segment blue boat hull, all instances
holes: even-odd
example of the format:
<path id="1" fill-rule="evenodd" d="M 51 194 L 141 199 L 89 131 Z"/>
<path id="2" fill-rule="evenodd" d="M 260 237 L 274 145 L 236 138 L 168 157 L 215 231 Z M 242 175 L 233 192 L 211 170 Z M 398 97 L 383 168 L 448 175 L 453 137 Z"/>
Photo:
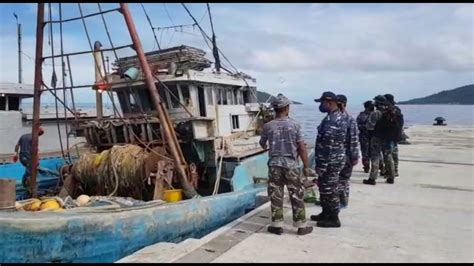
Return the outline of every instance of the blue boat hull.
<path id="1" fill-rule="evenodd" d="M 33 216 L 29 213 L 6 213 L 0 214 L 0 238 L 2 242 L 0 250 L 0 261 L 4 263 L 13 262 L 94 262 L 103 263 L 116 261 L 146 246 L 159 242 L 179 242 L 190 237 L 199 238 L 223 225 L 236 219 L 241 216 L 248 210 L 254 208 L 257 193 L 265 190 L 266 186 L 253 186 L 244 190 L 222 194 L 216 196 L 189 200 L 174 204 L 165 204 L 160 206 L 134 209 L 132 207 L 116 212 L 80 213 L 74 215 L 62 213 L 37 213 Z"/>
<path id="2" fill-rule="evenodd" d="M 8 163 L 0 165 L 0 179 L 16 179 L 16 199 L 19 200 L 25 199 L 26 195 L 26 188 L 23 187 L 22 182 L 22 178 L 25 171 L 25 167 L 21 163 L 17 162 L 18 163 Z M 38 191 L 41 192 L 45 190 L 56 186 L 58 182 L 57 176 L 47 175 L 39 173 L 37 177 Z M 40 167 L 47 169 L 52 171 L 59 172 L 58 169 L 65 164 L 65 160 L 61 157 L 51 157 L 40 159 Z"/>
<path id="3" fill-rule="evenodd" d="M 231 184 L 233 192 L 220 194 L 213 196 L 187 200 L 176 203 L 158 204 L 154 202 L 147 203 L 143 206 L 129 207 L 106 211 L 100 210 L 80 213 L 73 210 L 67 210 L 63 212 L 0 212 L 0 263 L 15 262 L 94 262 L 103 263 L 116 261 L 146 246 L 160 242 L 179 242 L 188 238 L 200 238 L 221 226 L 236 219 L 255 207 L 257 193 L 267 190 L 265 184 L 253 184 L 253 176 L 267 176 L 266 162 L 268 158 L 266 153 L 243 160 L 235 167 Z"/>

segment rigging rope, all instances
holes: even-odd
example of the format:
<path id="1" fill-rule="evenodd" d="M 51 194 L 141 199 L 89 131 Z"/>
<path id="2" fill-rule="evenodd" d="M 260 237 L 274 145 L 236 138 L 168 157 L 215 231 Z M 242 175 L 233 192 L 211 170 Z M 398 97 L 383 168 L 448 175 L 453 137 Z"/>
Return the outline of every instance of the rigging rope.
<path id="1" fill-rule="evenodd" d="M 155 31 L 152 25 L 151 19 L 150 19 L 146 10 L 143 4 L 144 3 L 140 3 L 141 6 L 144 12 L 148 22 L 152 30 L 156 44 L 157 44 L 159 50 L 161 50 L 161 48 L 156 36 Z"/>
<path id="2" fill-rule="evenodd" d="M 65 84 L 65 78 L 66 74 L 65 69 L 64 55 L 63 57 L 64 52 L 63 45 L 63 23 L 61 22 L 59 26 L 60 26 L 60 41 L 61 63 L 62 76 L 63 94 L 63 100 L 66 105 L 67 105 L 66 93 Z M 71 163 L 71 157 L 69 151 L 69 145 L 68 124 L 66 108 L 64 105 L 65 133 L 66 131 L 66 143 L 68 161 L 66 162 Z M 60 2 L 59 5 L 59 20 L 62 21 L 62 7 Z"/>
<path id="3" fill-rule="evenodd" d="M 65 160 L 66 158 L 62 140 L 62 136 L 59 121 L 59 116 L 58 101 L 59 100 L 55 99 L 55 108 L 56 122 L 58 133 L 59 140 L 61 151 L 62 156 Z M 51 52 L 52 56 L 54 56 L 54 36 L 52 24 L 51 23 L 49 29 L 50 35 L 50 39 L 49 37 L 50 42 Z M 55 59 L 54 57 L 52 58 L 53 74 L 51 83 L 53 88 L 56 89 L 57 81 L 55 69 Z M 49 20 L 52 20 L 52 7 L 51 3 L 48 4 L 49 12 Z"/>

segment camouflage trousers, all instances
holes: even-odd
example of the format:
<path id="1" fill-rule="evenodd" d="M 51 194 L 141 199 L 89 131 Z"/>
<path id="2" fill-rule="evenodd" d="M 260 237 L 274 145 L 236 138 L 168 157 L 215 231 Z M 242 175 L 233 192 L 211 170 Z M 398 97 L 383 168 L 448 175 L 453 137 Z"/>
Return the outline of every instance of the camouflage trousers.
<path id="1" fill-rule="evenodd" d="M 341 178 L 340 176 L 338 187 L 338 192 L 339 196 L 340 206 L 347 206 L 349 201 L 350 184 L 350 180 L 349 179 Z"/>
<path id="2" fill-rule="evenodd" d="M 340 199 L 338 191 L 339 187 L 339 174 L 343 168 L 344 164 L 338 165 L 328 165 L 326 171 L 321 174 L 318 179 L 319 183 L 320 200 L 323 211 L 327 212 L 338 213 L 340 208 Z"/>
<path id="3" fill-rule="evenodd" d="M 369 178 L 375 180 L 378 176 L 379 166 L 380 168 L 381 157 L 383 157 L 383 162 L 385 170 L 386 176 L 388 178 L 394 178 L 395 174 L 394 167 L 393 154 L 394 142 L 388 142 L 376 137 L 372 137 L 371 142 L 371 162 L 372 166 L 370 172 Z"/>
<path id="4" fill-rule="evenodd" d="M 301 170 L 298 168 L 293 168 L 289 169 L 276 166 L 269 166 L 268 194 L 271 202 L 272 226 L 277 227 L 283 227 L 284 215 L 283 210 L 284 186 L 286 185 L 289 195 L 292 207 L 293 221 L 293 225 L 298 228 L 302 227 L 306 227 L 306 216 L 305 207 L 303 199 L 304 195 L 304 190 L 301 177 Z"/>
<path id="5" fill-rule="evenodd" d="M 392 153 L 393 160 L 394 164 L 394 171 L 397 175 L 398 173 L 398 164 L 399 160 L 398 153 L 398 144 L 396 143 L 395 142 L 394 147 Z"/>
<path id="6" fill-rule="evenodd" d="M 361 132 L 359 135 L 359 139 L 362 156 L 362 162 L 364 169 L 370 169 L 370 159 L 369 146 L 370 140 L 368 134 L 366 133 Z"/>
<path id="7" fill-rule="evenodd" d="M 341 206 L 346 206 L 348 205 L 349 193 L 349 180 L 352 174 L 353 166 L 351 161 L 349 157 L 347 155 L 346 158 L 346 162 L 343 168 L 339 174 L 338 192 Z"/>

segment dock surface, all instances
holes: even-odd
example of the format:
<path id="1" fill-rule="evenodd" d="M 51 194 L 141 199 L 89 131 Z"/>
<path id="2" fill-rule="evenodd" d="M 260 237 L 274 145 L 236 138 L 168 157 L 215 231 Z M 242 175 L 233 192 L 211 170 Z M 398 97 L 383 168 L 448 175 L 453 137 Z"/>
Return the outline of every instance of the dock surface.
<path id="1" fill-rule="evenodd" d="M 395 180 L 395 184 L 387 184 L 383 178 L 378 178 L 376 186 L 364 185 L 361 181 L 369 176 L 363 172 L 360 164 L 355 167 L 351 181 L 349 208 L 341 210 L 340 219 L 342 224 L 341 228 L 320 228 L 315 226 L 315 222 L 308 221 L 314 228 L 313 233 L 303 236 L 296 235 L 296 229 L 292 227 L 291 206 L 287 198 L 285 202 L 285 221 L 284 234 L 279 236 L 268 233 L 266 229 L 270 222 L 270 205 L 266 203 L 243 217 L 217 230 L 201 239 L 189 239 L 178 244 L 161 243 L 147 247 L 117 262 L 271 262 L 474 262 L 474 127 L 456 126 L 439 127 L 431 126 L 416 126 L 405 130 L 412 145 L 399 145 L 399 169 L 400 177 Z M 306 208 L 308 220 L 311 214 L 318 214 L 321 210 L 320 206 L 307 203 Z"/>

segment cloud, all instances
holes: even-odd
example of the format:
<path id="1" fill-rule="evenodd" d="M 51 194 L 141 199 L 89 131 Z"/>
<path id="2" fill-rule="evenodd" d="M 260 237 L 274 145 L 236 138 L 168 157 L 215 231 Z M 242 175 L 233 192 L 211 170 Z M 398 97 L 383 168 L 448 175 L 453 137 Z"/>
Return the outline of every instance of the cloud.
<path id="1" fill-rule="evenodd" d="M 309 4 L 231 4 L 217 3 L 211 5 L 218 46 L 237 68 L 256 77 L 261 90 L 272 92 L 286 91 L 297 100 L 308 102 L 307 93 L 316 95 L 325 90 L 337 90 L 356 100 L 362 100 L 380 92 L 392 91 L 399 98 L 407 99 L 474 82 L 474 7 L 470 4 L 328 4 L 321 3 Z M 187 24 L 192 22 L 180 4 L 144 4 L 151 18 L 153 26 L 168 26 L 173 24 Z M 162 48 L 182 44 L 192 45 L 207 51 L 211 59 L 212 55 L 197 28 L 186 28 L 181 32 L 166 30 L 155 32 Z M 140 4 L 129 4 L 145 51 L 156 49 L 156 43 Z M 115 46 L 131 43 L 123 18 L 119 13 L 108 13 L 106 18 Z M 66 51 L 74 51 L 89 49 L 82 25 L 79 21 L 65 29 L 67 41 Z M 91 59 L 86 57 L 75 62 L 73 66 L 78 82 L 86 83 L 93 79 L 93 67 Z M 89 18 L 87 23 L 92 42 L 99 39 L 106 48 L 109 43 L 100 18 Z M 2 52 L 2 80 L 16 79 L 16 54 Z M 186 4 L 209 35 L 211 31 L 205 4 Z M 7 25 L 2 25 L 1 47 L 16 47 L 15 28 L 6 30 Z M 34 56 L 34 20 L 24 38 L 24 51 Z M 78 16 L 77 5 L 63 4 L 64 17 Z M 97 12 L 97 4 L 83 4 L 84 13 Z M 32 81 L 32 64 L 27 67 L 24 60 L 24 76 Z M 131 55 L 133 50 L 119 51 L 119 56 Z M 30 9 L 36 10 L 36 4 L 21 4 Z M 104 4 L 103 9 L 117 7 L 117 4 Z M 224 64 L 229 65 L 222 57 Z"/>

